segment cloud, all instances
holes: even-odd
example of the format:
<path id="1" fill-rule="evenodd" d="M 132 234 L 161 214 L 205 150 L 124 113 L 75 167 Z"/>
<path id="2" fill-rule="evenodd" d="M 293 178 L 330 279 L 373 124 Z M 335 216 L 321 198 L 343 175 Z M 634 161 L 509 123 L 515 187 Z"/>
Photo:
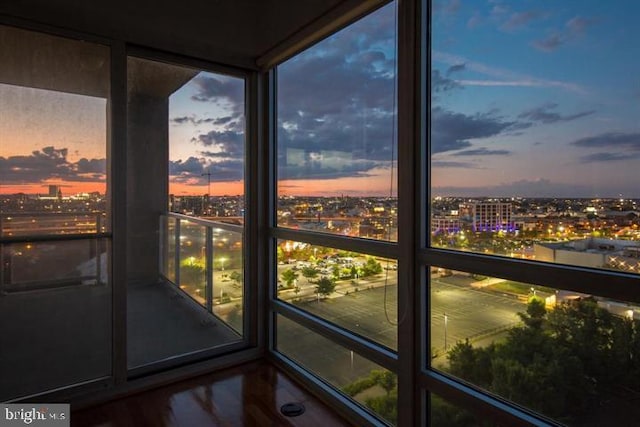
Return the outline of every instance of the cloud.
<path id="1" fill-rule="evenodd" d="M 544 79 L 529 75 L 515 72 L 509 70 L 491 66 L 460 56 L 434 50 L 432 50 L 432 57 L 433 61 L 443 63 L 449 65 L 454 65 L 464 63 L 467 70 L 482 74 L 491 78 L 491 80 L 456 80 L 457 84 L 464 85 L 493 86 L 507 86 L 540 87 L 557 88 L 573 93 L 584 94 L 587 92 L 580 86 L 573 83 L 556 80 Z"/>
<path id="2" fill-rule="evenodd" d="M 434 12 L 440 14 L 445 14 L 449 15 L 454 14 L 460 9 L 460 0 L 438 0 L 433 2 L 433 6 Z"/>
<path id="3" fill-rule="evenodd" d="M 242 79 L 206 73 L 202 73 L 192 80 L 192 81 L 197 92 L 191 98 L 194 100 L 204 102 L 216 102 L 225 101 L 230 103 L 237 108 L 244 105 L 244 82 Z"/>
<path id="4" fill-rule="evenodd" d="M 244 132 L 240 132 L 229 130 L 225 130 L 221 131 L 217 130 L 213 130 L 205 134 L 200 134 L 199 136 L 192 138 L 192 142 L 198 143 L 206 147 L 213 147 L 216 149 L 210 152 L 216 152 L 221 153 L 228 157 L 238 158 L 242 158 L 244 155 L 245 137 Z"/>
<path id="5" fill-rule="evenodd" d="M 24 183 L 43 182 L 51 179 L 72 182 L 104 182 L 106 177 L 106 159 L 89 159 L 83 158 L 74 163 L 67 159 L 68 148 L 56 148 L 52 146 L 47 146 L 28 155 L 21 155 L 5 157 L 0 157 L 0 182 L 13 184 Z"/>
<path id="6" fill-rule="evenodd" d="M 470 140 L 487 138 L 498 135 L 504 131 L 516 127 L 529 126 L 513 121 L 505 121 L 500 117 L 496 116 L 491 113 L 470 115 L 448 111 L 440 107 L 433 107 L 431 114 L 431 122 L 432 126 L 431 137 L 431 154 L 464 149 L 472 146 Z"/>
<path id="7" fill-rule="evenodd" d="M 467 28 L 472 29 L 474 29 L 478 27 L 483 23 L 483 19 L 480 15 L 476 13 L 467 21 Z"/>
<path id="8" fill-rule="evenodd" d="M 170 123 L 171 122 L 178 125 L 185 124 L 199 125 L 204 124 L 210 123 L 215 124 L 222 124 L 226 123 L 232 119 L 232 116 L 228 116 L 220 118 L 214 118 L 212 117 L 199 119 L 192 115 L 193 116 L 189 116 L 175 117 L 170 119 Z"/>
<path id="9" fill-rule="evenodd" d="M 188 184 L 193 185 L 205 185 L 208 181 L 208 176 L 202 174 L 211 173 L 211 182 L 220 182 L 237 181 L 243 179 L 243 166 L 244 162 L 240 160 L 232 159 L 221 161 L 212 161 L 203 157 L 196 157 L 192 156 L 185 160 L 169 161 L 169 177 L 171 182 Z"/>
<path id="10" fill-rule="evenodd" d="M 619 161 L 632 159 L 638 157 L 638 155 L 631 155 L 628 153 L 618 153 L 602 152 L 594 153 L 581 157 L 580 160 L 581 163 L 589 163 L 606 162 Z"/>
<path id="11" fill-rule="evenodd" d="M 570 143 L 572 145 L 580 147 L 585 147 L 589 148 L 593 147 L 597 148 L 610 147 L 621 147 L 626 148 L 632 151 L 640 151 L 640 133 L 609 132 L 589 137 L 581 138 Z"/>
<path id="12" fill-rule="evenodd" d="M 594 188 L 587 185 L 555 182 L 545 178 L 530 180 L 525 179 L 507 183 L 503 183 L 493 186 L 437 186 L 433 187 L 431 193 L 435 196 L 484 197 L 535 197 L 540 198 L 563 197 L 593 197 L 598 195 L 594 193 Z"/>
<path id="13" fill-rule="evenodd" d="M 431 167 L 436 168 L 454 168 L 475 169 L 479 168 L 475 164 L 466 162 L 446 161 L 439 161 L 431 161 Z"/>
<path id="14" fill-rule="evenodd" d="M 443 77 L 437 69 L 433 69 L 431 75 L 431 93 L 437 93 L 446 92 L 453 89 L 461 87 L 456 81 L 455 81 L 446 77 Z M 447 76 L 449 73 L 447 71 Z"/>
<path id="15" fill-rule="evenodd" d="M 561 35 L 557 34 L 552 34 L 545 38 L 540 40 L 536 40 L 532 42 L 533 47 L 541 51 L 546 52 L 551 52 L 555 50 L 562 45 L 565 41 Z"/>
<path id="16" fill-rule="evenodd" d="M 566 22 L 564 28 L 553 32 L 543 39 L 533 41 L 532 46 L 537 49 L 544 52 L 550 52 L 554 51 L 561 46 L 584 35 L 589 27 L 596 24 L 597 20 L 576 16 Z"/>
<path id="17" fill-rule="evenodd" d="M 542 15 L 538 12 L 534 11 L 526 11 L 522 12 L 512 13 L 509 17 L 500 27 L 501 30 L 510 32 L 518 30 L 525 27 L 532 21 L 540 17 Z"/>
<path id="18" fill-rule="evenodd" d="M 556 112 L 550 111 L 557 108 L 559 104 L 553 103 L 548 103 L 521 113 L 518 117 L 530 120 L 536 122 L 540 122 L 546 124 L 550 124 L 560 122 L 566 122 L 594 114 L 595 110 L 590 110 L 564 116 Z"/>
<path id="19" fill-rule="evenodd" d="M 457 152 L 452 154 L 454 156 L 487 156 L 506 155 L 510 155 L 512 151 L 501 149 L 496 150 L 492 150 L 482 147 L 481 148 L 466 150 Z"/>
<path id="20" fill-rule="evenodd" d="M 587 28 L 593 25 L 597 22 L 595 19 L 584 18 L 579 16 L 576 16 L 566 22 L 565 26 L 570 33 L 574 35 L 580 35 L 586 32 Z"/>
<path id="21" fill-rule="evenodd" d="M 460 64 L 456 64 L 451 66 L 447 69 L 446 75 L 448 76 L 452 74 L 452 73 L 464 71 L 465 69 L 466 68 L 464 63 Z"/>
<path id="22" fill-rule="evenodd" d="M 387 167 L 396 156 L 395 51 L 393 28 L 394 7 L 390 4 L 284 63 L 278 67 L 278 174 L 284 179 L 314 178 L 319 179 L 358 176 L 367 176 L 375 168 Z M 455 88 L 455 83 L 435 71 L 432 83 L 437 93 Z"/>

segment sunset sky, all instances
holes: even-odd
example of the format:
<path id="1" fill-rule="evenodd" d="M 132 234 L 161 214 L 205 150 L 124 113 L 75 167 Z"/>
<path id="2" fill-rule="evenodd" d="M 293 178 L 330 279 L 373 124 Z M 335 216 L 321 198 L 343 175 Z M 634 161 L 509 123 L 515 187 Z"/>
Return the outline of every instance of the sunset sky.
<path id="1" fill-rule="evenodd" d="M 501 1 L 433 0 L 431 52 L 431 105 L 430 116 L 431 184 L 433 196 L 640 197 L 637 183 L 640 158 L 640 29 L 636 24 L 640 3 L 626 0 L 621 8 L 599 0 L 562 1 L 548 0 Z M 277 146 L 279 195 L 396 195 L 395 65 L 394 4 L 389 5 L 278 66 Z M 65 193 L 93 190 L 104 192 L 106 145 L 106 103 L 104 99 L 0 84 L 0 193 L 45 192 L 47 184 L 61 184 Z M 202 72 L 171 96 L 169 123 L 170 145 L 170 192 L 177 194 L 204 194 L 207 190 L 207 173 L 211 173 L 211 194 L 243 194 L 245 121 L 244 83 L 241 79 Z"/>

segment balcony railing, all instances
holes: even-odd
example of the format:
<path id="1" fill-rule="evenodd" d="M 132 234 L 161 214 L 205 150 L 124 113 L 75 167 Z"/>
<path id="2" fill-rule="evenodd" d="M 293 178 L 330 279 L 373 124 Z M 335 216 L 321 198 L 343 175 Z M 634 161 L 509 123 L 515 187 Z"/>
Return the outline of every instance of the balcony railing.
<path id="1" fill-rule="evenodd" d="M 176 286 L 209 312 L 224 321 L 239 333 L 242 333 L 243 291 L 244 264 L 243 257 L 244 226 L 192 217 L 174 213 L 168 213 L 160 217 L 160 272 L 165 279 Z"/>
<path id="2" fill-rule="evenodd" d="M 110 233 L 105 230 L 104 212 L 3 212 L 0 216 L 0 292 L 4 294 L 81 285 L 107 284 L 108 249 Z"/>

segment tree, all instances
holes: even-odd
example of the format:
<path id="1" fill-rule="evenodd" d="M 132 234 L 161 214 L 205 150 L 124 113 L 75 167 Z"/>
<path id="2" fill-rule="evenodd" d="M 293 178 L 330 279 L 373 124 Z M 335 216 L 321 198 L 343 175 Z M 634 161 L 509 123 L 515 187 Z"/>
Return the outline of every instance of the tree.
<path id="1" fill-rule="evenodd" d="M 310 280 L 315 278 L 319 275 L 320 271 L 316 268 L 312 266 L 308 266 L 310 267 L 303 267 L 301 270 L 302 275 L 306 278 Z"/>
<path id="2" fill-rule="evenodd" d="M 519 315 L 525 325 L 531 328 L 536 329 L 541 329 L 545 319 L 546 311 L 544 302 L 538 298 L 532 298 L 527 305 L 527 309 L 526 313 L 519 313 Z"/>
<path id="3" fill-rule="evenodd" d="M 326 297 L 327 296 L 334 292 L 336 284 L 332 279 L 325 277 L 321 277 L 316 283 L 316 291 L 321 295 Z"/>
<path id="4" fill-rule="evenodd" d="M 365 264 L 362 268 L 362 276 L 365 277 L 381 273 L 383 269 L 382 268 L 381 264 L 374 259 L 376 258 L 371 257 L 367 257 Z"/>
<path id="5" fill-rule="evenodd" d="M 238 285 L 241 281 L 242 283 L 242 274 L 237 271 L 234 271 L 229 274 L 229 278 L 234 282 Z"/>
<path id="6" fill-rule="evenodd" d="M 195 286 L 203 286 L 205 278 L 204 275 L 204 269 L 199 265 L 196 264 L 192 265 L 182 265 L 180 268 L 180 284 Z"/>
<path id="7" fill-rule="evenodd" d="M 288 270 L 283 271 L 281 275 L 282 280 L 286 283 L 287 287 L 291 287 L 293 283 L 299 276 L 299 274 L 291 269 L 286 269 Z"/>
<path id="8" fill-rule="evenodd" d="M 396 388 L 397 382 L 397 376 L 393 372 L 384 370 L 375 370 L 370 373 L 376 384 L 380 385 L 385 391 L 388 395 Z"/>

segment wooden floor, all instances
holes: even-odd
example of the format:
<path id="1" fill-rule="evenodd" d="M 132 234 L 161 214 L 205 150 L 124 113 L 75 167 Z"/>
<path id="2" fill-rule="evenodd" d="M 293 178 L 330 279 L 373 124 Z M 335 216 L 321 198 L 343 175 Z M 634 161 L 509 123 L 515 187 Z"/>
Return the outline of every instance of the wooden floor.
<path id="1" fill-rule="evenodd" d="M 292 426 L 309 427 L 352 426 L 340 418 L 328 407 L 316 399 L 281 372 L 267 362 L 255 362 L 134 395 L 99 406 L 71 413 L 71 426 L 112 427 L 146 427 L 180 426 L 189 427 L 228 426 Z M 296 417 L 285 417 L 280 412 L 280 406 L 290 402 L 304 403 L 306 413 Z"/>

